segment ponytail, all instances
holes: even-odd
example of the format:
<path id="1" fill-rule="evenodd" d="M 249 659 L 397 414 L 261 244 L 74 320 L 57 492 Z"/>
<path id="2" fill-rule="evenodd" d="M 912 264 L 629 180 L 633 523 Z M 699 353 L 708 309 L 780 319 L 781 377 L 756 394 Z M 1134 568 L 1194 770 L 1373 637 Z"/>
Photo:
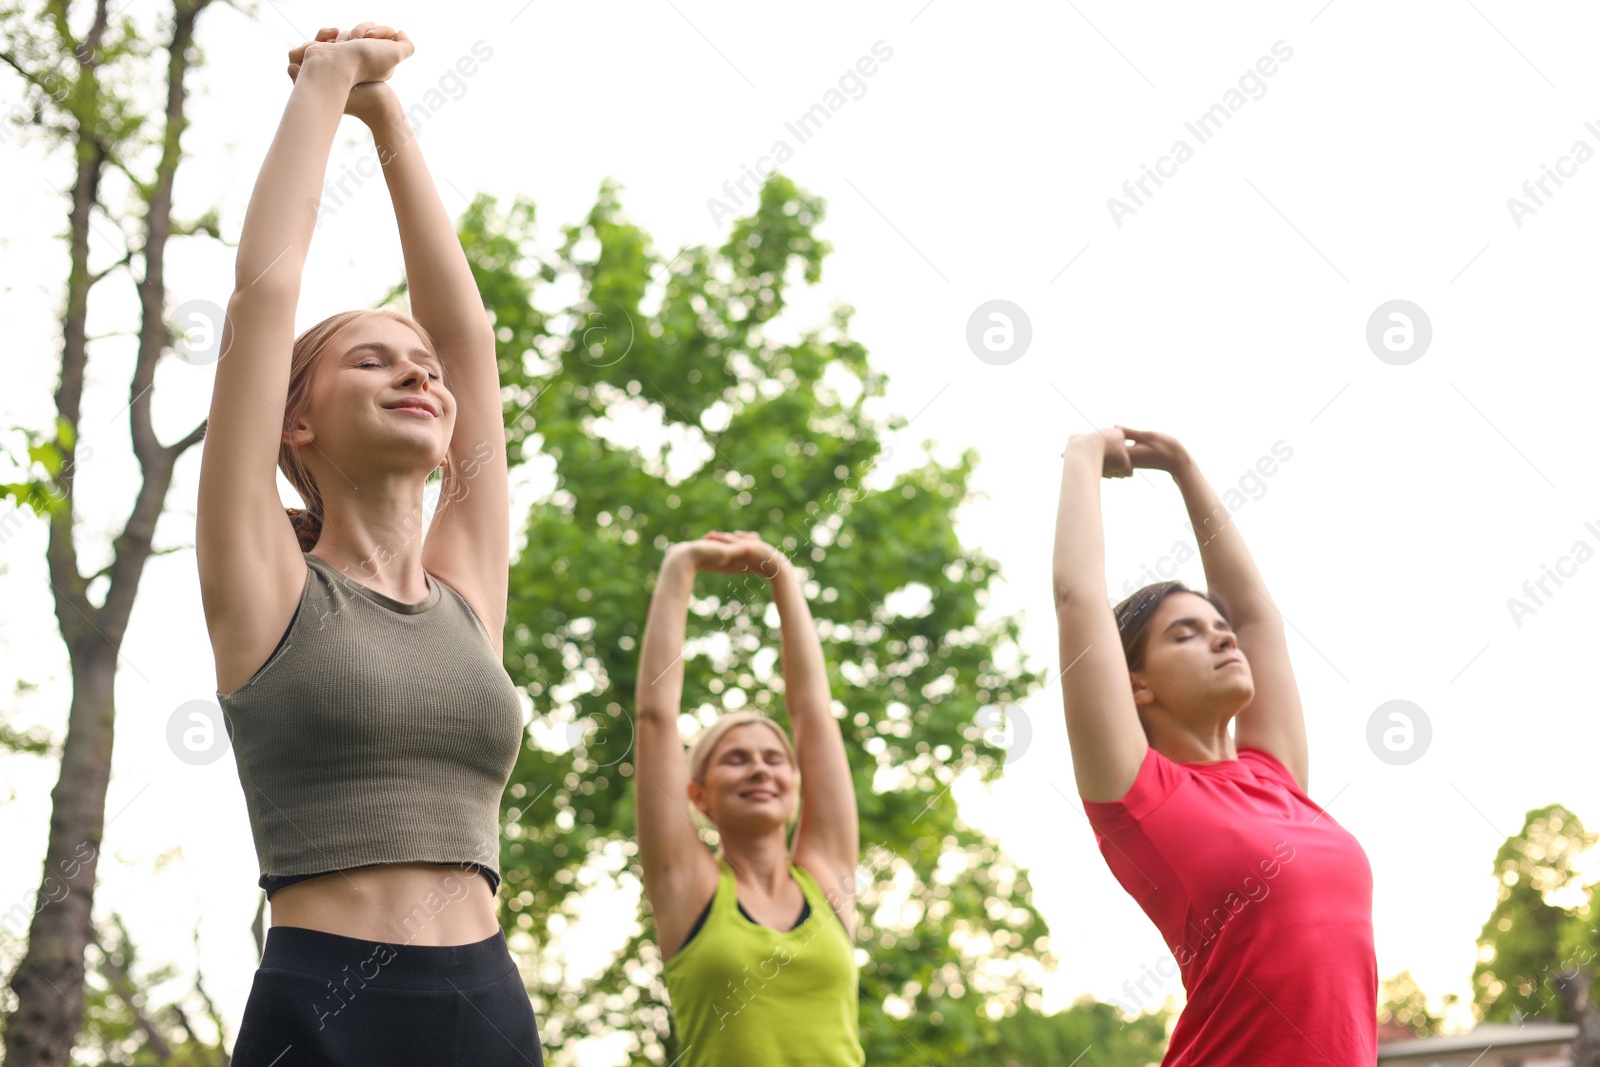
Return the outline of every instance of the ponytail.
<path id="1" fill-rule="evenodd" d="M 320 538 L 322 523 L 321 514 L 304 509 L 296 508 L 287 508 L 286 512 L 298 540 L 300 549 L 303 553 L 310 552 L 315 546 Z"/>

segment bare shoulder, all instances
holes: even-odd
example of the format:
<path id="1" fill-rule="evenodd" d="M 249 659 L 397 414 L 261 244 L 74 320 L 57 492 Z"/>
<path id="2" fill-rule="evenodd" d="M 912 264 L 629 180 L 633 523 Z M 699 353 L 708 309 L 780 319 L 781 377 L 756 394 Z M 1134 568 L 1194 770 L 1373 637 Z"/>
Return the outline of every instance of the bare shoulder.
<path id="1" fill-rule="evenodd" d="M 669 875 L 659 871 L 646 878 L 646 888 L 656 928 L 656 939 L 664 959 L 670 958 L 682 948 L 694 924 L 713 897 L 718 887 L 720 868 L 709 849 L 702 845 L 697 849 L 695 858 Z"/>
<path id="2" fill-rule="evenodd" d="M 216 553 L 199 549 L 202 603 L 213 649 L 219 694 L 229 694 L 249 681 L 274 652 L 291 623 L 305 593 L 308 567 L 291 530 L 286 541 L 267 541 L 256 558 L 239 551 Z"/>
<path id="3" fill-rule="evenodd" d="M 857 865 L 834 861 L 820 861 L 815 858 L 796 854 L 792 862 L 810 876 L 843 924 L 853 940 L 856 921 L 856 900 L 860 891 Z"/>

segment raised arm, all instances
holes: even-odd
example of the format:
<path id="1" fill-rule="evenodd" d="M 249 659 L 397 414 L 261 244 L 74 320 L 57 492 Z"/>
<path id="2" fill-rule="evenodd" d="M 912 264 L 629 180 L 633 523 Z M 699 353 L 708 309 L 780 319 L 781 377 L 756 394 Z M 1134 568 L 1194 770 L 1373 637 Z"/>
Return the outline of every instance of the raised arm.
<path id="1" fill-rule="evenodd" d="M 395 212 L 403 253 L 411 314 L 432 337 L 443 363 L 445 382 L 456 402 L 456 419 L 437 510 L 424 539 L 423 565 L 458 590 L 483 614 L 486 628 L 498 640 L 504 629 L 508 589 L 510 541 L 508 464 L 494 332 L 452 220 L 443 205 L 400 100 L 386 82 L 354 86 L 349 110 L 370 128 Z M 364 24 L 353 29 L 386 38 L 404 37 L 390 28 Z"/>
<path id="2" fill-rule="evenodd" d="M 675 953 L 687 936 L 700 907 L 716 888 L 717 868 L 694 823 L 687 793 L 689 778 L 684 747 L 678 728 L 684 673 L 683 659 L 687 611 L 696 571 L 692 542 L 671 546 L 662 564 L 650 603 L 641 647 L 636 689 L 635 800 L 636 828 L 645 888 L 655 918 L 657 941 L 665 959 Z"/>
<path id="3" fill-rule="evenodd" d="M 1238 644 L 1247 659 L 1256 690 L 1250 703 L 1236 715 L 1234 729 L 1235 745 L 1256 747 L 1272 754 L 1286 766 L 1304 791 L 1308 785 L 1309 760 L 1303 710 L 1288 651 L 1284 619 L 1268 595 L 1265 584 L 1236 524 L 1185 448 L 1169 435 L 1123 428 L 1133 442 L 1130 455 L 1135 466 L 1157 466 L 1170 471 L 1180 491 L 1196 535 L 1208 588 L 1227 605 Z"/>
<path id="4" fill-rule="evenodd" d="M 1078 791 L 1085 800 L 1119 801 L 1131 788 L 1148 749 L 1132 694 L 1128 668 L 1106 589 L 1099 482 L 1102 476 L 1128 477 L 1132 469 L 1121 435 L 1115 429 L 1072 435 L 1064 454 L 1054 544 L 1053 585 L 1059 632 L 1062 687 L 1068 734 Z"/>
<path id="5" fill-rule="evenodd" d="M 809 607 L 795 569 L 781 553 L 770 549 L 758 571 L 768 577 L 781 628 L 781 655 L 785 701 L 799 763 L 802 805 L 793 852 L 795 862 L 812 873 L 829 896 L 849 931 L 854 929 L 855 905 L 854 882 L 859 858 L 859 820 L 853 781 L 841 730 L 833 711 L 825 661 Z"/>
<path id="6" fill-rule="evenodd" d="M 289 55 L 294 84 L 280 124 L 262 166 L 246 212 L 236 256 L 235 283 L 222 327 L 221 347 L 201 464 L 196 540 L 203 604 L 218 654 L 219 682 L 229 690 L 230 654 L 248 663 L 261 640 L 276 641 L 287 624 L 304 580 L 305 568 L 295 535 L 278 495 L 275 470 L 283 429 L 296 305 L 331 147 L 351 86 L 359 80 L 383 80 L 410 51 L 409 43 L 390 41 L 335 43 L 320 40 L 295 48 Z M 255 663 L 271 651 L 270 642 Z"/>

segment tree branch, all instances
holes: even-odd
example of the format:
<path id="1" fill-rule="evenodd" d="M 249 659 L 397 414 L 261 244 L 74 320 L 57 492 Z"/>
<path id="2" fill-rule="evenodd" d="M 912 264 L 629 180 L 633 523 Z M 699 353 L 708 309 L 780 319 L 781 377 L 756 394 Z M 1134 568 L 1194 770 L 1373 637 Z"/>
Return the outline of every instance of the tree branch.
<path id="1" fill-rule="evenodd" d="M 30 85 L 48 93 L 40 79 L 32 72 L 24 68 L 11 51 L 0 51 L 0 61 L 10 67 Z"/>
<path id="2" fill-rule="evenodd" d="M 130 266 L 135 252 L 130 248 L 123 257 L 103 270 L 90 275 L 88 284 L 91 289 L 97 285 L 107 276 L 120 267 Z M 137 334 L 127 331 L 117 331 L 111 333 L 87 337 L 85 342 L 90 342 L 107 337 L 118 336 L 137 336 Z"/>
<path id="3" fill-rule="evenodd" d="M 159 1031 L 137 1003 L 138 991 L 118 953 L 107 948 L 98 932 L 91 933 L 91 941 L 101 953 L 101 968 L 113 992 L 124 1004 L 132 1015 L 138 1028 L 144 1033 L 148 1047 L 163 1062 L 170 1060 L 172 1049 L 165 1036 Z M 113 918 L 123 935 L 123 944 L 126 945 L 126 932 L 119 917 Z"/>
<path id="4" fill-rule="evenodd" d="M 229 1043 L 226 1038 L 226 1028 L 220 1012 L 203 985 L 203 974 L 197 965 L 195 980 L 195 988 L 218 1034 L 217 1047 L 222 1056 L 222 1067 L 228 1067 L 232 1059 L 225 1050 Z M 197 960 L 199 957 L 199 947 L 198 924 L 193 928 L 193 938 Z M 195 1036 L 185 1018 L 184 1026 L 196 1044 L 203 1044 Z"/>
<path id="5" fill-rule="evenodd" d="M 189 434 L 164 449 L 174 462 L 186 450 L 204 439 L 208 426 L 208 420 L 202 420 Z"/>
<path id="6" fill-rule="evenodd" d="M 134 174 L 116 153 L 108 152 L 107 156 L 109 164 L 127 178 L 140 198 L 147 202 L 152 194 L 152 188 L 150 184 Z"/>
<path id="7" fill-rule="evenodd" d="M 179 442 L 182 448 L 164 448 L 155 436 L 151 414 L 151 395 L 156 364 L 174 340 L 166 319 L 165 248 L 172 231 L 172 193 L 176 171 L 182 158 L 181 137 L 187 126 L 185 77 L 189 67 L 196 19 L 211 0 L 179 0 L 175 3 L 171 37 L 167 45 L 167 99 L 162 153 L 146 204 L 143 244 L 144 275 L 139 284 L 141 312 L 140 346 L 130 387 L 134 397 L 130 405 L 130 427 L 135 454 L 145 475 L 140 492 L 116 545 L 111 584 L 104 603 L 106 632 L 120 635 L 129 618 L 140 575 L 148 557 L 155 526 L 163 507 L 176 457 L 204 434 L 198 428 Z"/>
<path id="8" fill-rule="evenodd" d="M 211 208 L 198 218 L 188 223 L 174 222 L 172 226 L 172 236 L 194 236 L 200 234 L 204 234 L 216 240 L 222 240 L 219 217 L 216 208 Z"/>

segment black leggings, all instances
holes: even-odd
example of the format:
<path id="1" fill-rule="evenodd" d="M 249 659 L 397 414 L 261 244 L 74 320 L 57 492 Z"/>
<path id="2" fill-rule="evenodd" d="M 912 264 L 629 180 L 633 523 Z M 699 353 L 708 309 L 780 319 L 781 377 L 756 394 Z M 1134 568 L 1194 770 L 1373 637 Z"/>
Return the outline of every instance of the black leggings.
<path id="1" fill-rule="evenodd" d="M 232 1060 L 233 1067 L 340 1067 L 358 1064 L 509 1067 L 542 1067 L 543 1061 L 533 1008 L 501 931 L 477 943 L 455 946 L 422 946 L 368 941 L 304 928 L 275 926 L 268 929 L 263 956 L 248 998 Z"/>

